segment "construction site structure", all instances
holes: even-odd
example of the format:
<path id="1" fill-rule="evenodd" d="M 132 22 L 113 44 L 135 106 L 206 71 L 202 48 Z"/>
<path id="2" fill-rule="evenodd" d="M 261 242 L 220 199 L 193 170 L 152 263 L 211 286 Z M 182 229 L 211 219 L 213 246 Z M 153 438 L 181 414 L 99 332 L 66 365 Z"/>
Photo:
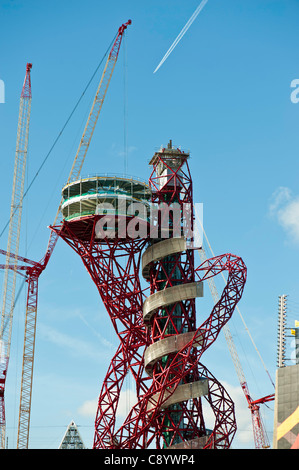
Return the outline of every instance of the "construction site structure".
<path id="1" fill-rule="evenodd" d="M 242 294 L 246 277 L 246 267 L 240 258 L 230 254 L 210 259 L 205 258 L 197 269 L 194 265 L 192 181 L 188 165 L 189 154 L 173 147 L 172 142 L 155 154 L 151 161 L 153 169 L 148 185 L 138 179 L 105 175 L 88 178 L 79 178 L 85 158 L 116 62 L 123 33 L 131 20 L 120 27 L 107 61 L 67 183 L 63 191 L 61 203 L 53 225 L 46 255 L 39 263 L 21 258 L 12 249 L 14 236 L 8 247 L 6 263 L 3 267 L 6 273 L 25 273 L 28 284 L 18 436 L 18 448 L 28 447 L 37 305 L 38 277 L 47 264 L 59 237 L 63 238 L 81 257 L 86 268 L 97 286 L 120 340 L 120 346 L 111 362 L 99 398 L 94 444 L 94 448 L 146 448 L 155 440 L 157 448 L 229 448 L 236 430 L 233 403 L 224 388 L 199 361 L 202 354 L 214 341 L 231 316 Z M 196 328 L 195 299 L 203 296 L 203 281 L 213 282 L 213 276 L 228 270 L 229 276 L 228 283 L 221 296 L 216 299 L 213 311 L 200 328 Z M 127 373 L 132 373 L 136 383 L 137 404 L 132 409 L 122 426 L 116 431 L 116 412 L 120 394 Z M 215 429 L 205 429 L 201 402 L 205 397 L 215 414 Z M 268 398 L 252 401 L 245 380 L 242 386 L 251 408 L 253 418 L 259 426 L 259 405 Z M 31 97 L 30 69 L 32 64 L 27 64 L 26 76 L 21 98 Z M 141 287 L 138 273 L 141 266 L 144 279 L 149 283 L 151 294 L 146 298 Z M 4 401 L 4 389 L 7 366 L 0 378 L 0 396 L 5 424 Z M 22 129 L 27 122 L 27 144 L 30 112 L 28 104 L 22 107 Z M 1 344 L 1 365 L 6 354 L 3 340 Z M 153 215 L 150 211 L 157 204 L 164 207 Z M 14 212 L 21 208 L 21 203 L 15 203 Z M 20 192 L 14 182 L 13 194 Z M 56 224 L 61 213 L 63 220 Z M 266 447 L 261 439 L 261 447 Z"/>
<path id="2" fill-rule="evenodd" d="M 274 412 L 274 423 L 273 446 L 274 449 L 299 449 L 299 364 L 287 366 L 276 369 L 276 376 L 275 401 Z"/>
<path id="3" fill-rule="evenodd" d="M 216 339 L 221 329 L 231 316 L 237 303 L 241 297 L 246 279 L 246 268 L 241 258 L 229 254 L 206 260 L 196 269 L 194 263 L 194 240 L 193 188 L 191 175 L 188 163 L 189 153 L 174 147 L 171 140 L 166 148 L 162 148 L 151 158 L 152 172 L 149 180 L 152 190 L 152 203 L 162 207 L 160 219 L 158 225 L 160 232 L 154 237 L 150 236 L 150 245 L 143 254 L 143 275 L 150 283 L 150 294 L 143 306 L 143 320 L 151 332 L 150 344 L 145 351 L 145 362 L 146 370 L 153 379 L 152 389 L 156 392 L 148 399 L 152 405 L 148 407 L 156 426 L 156 435 L 163 447 L 172 449 L 187 448 L 229 448 L 235 434 L 236 428 L 233 402 L 224 388 L 200 361 L 203 354 Z M 196 323 L 196 298 L 203 296 L 203 282 L 213 277 L 223 271 L 229 272 L 227 285 L 209 317 L 198 327 Z M 215 418 L 214 427 L 207 430 L 203 413 L 202 399 L 208 402 Z M 166 204 L 168 210 L 162 211 Z"/>
<path id="4" fill-rule="evenodd" d="M 277 350 L 277 367 L 280 368 L 286 366 L 286 323 L 287 301 L 287 295 L 283 294 L 285 295 L 279 296 L 278 303 L 278 327 Z"/>
<path id="5" fill-rule="evenodd" d="M 286 365 L 287 358 L 285 354 L 286 350 L 286 329 L 287 301 L 288 296 L 284 294 L 278 297 L 278 341 L 277 360 L 276 379 L 275 396 L 274 419 L 273 449 L 299 449 L 299 338 L 299 322 L 295 321 L 295 328 L 291 329 L 291 334 L 295 340 L 295 364 L 291 365 Z"/>
<path id="6" fill-rule="evenodd" d="M 32 396 L 33 374 L 35 351 L 36 328 L 37 322 L 38 292 L 38 286 L 39 278 L 46 265 L 36 262 L 26 271 L 27 294 L 25 320 L 24 339 L 22 366 L 21 387 L 19 409 L 17 443 L 17 449 L 28 448 L 29 442 L 29 434 Z"/>
<path id="7" fill-rule="evenodd" d="M 68 426 L 66 431 L 59 446 L 59 449 L 67 449 L 76 450 L 81 449 L 79 450 L 85 449 L 85 446 L 77 427 L 77 426 L 73 420 Z"/>
<path id="8" fill-rule="evenodd" d="M 5 405 L 5 389 L 10 353 L 14 307 L 15 309 L 17 275 L 23 277 L 23 282 L 27 282 L 27 291 L 24 342 L 18 430 L 17 448 L 28 446 L 30 416 L 32 388 L 37 305 L 38 287 L 38 280 L 41 273 L 45 269 L 45 264 L 33 261 L 18 255 L 21 229 L 22 210 L 23 206 L 25 173 L 27 160 L 32 93 L 31 88 L 31 63 L 26 64 L 26 73 L 20 100 L 16 148 L 11 205 L 8 235 L 7 251 L 0 250 L 0 254 L 5 256 L 5 264 L 0 264 L 0 269 L 4 269 L 4 276 L 0 338 L 0 414 L 1 448 L 5 449 L 5 432 L 6 428 Z"/>
<path id="9" fill-rule="evenodd" d="M 228 348 L 243 392 L 247 401 L 251 415 L 255 448 L 258 449 L 266 449 L 270 447 L 270 444 L 260 411 L 260 405 L 264 404 L 270 401 L 274 400 L 275 394 L 272 394 L 256 400 L 253 400 L 249 391 L 249 387 L 246 379 L 230 329 L 228 322 L 223 328 L 223 330 Z M 219 296 L 214 278 L 209 278 L 207 282 L 209 286 L 212 297 L 215 304 L 219 301 Z M 203 244 L 198 251 L 202 262 L 207 261 L 207 255 Z M 202 225 L 201 229 L 203 235 L 213 255 L 213 252 L 205 232 Z M 197 220 L 200 225 L 200 219 L 198 216 Z"/>
<path id="10" fill-rule="evenodd" d="M 71 168 L 67 182 L 73 181 L 79 178 L 92 138 L 109 86 L 118 57 L 123 36 L 127 28 L 133 21 L 129 20 L 120 26 L 117 33 L 107 59 L 95 96 L 88 117 L 74 160 Z M 45 257 L 46 259 L 50 257 L 56 245 L 58 238 L 57 234 L 51 230 L 51 232 Z M 60 220 L 62 199 L 61 200 L 53 224 L 54 225 Z"/>
<path id="11" fill-rule="evenodd" d="M 20 100 L 14 168 L 12 193 L 7 245 L 6 265 L 14 265 L 16 269 L 5 269 L 2 296 L 2 303 L 0 333 L 0 428 L 1 449 L 5 447 L 5 429 L 6 425 L 5 414 L 5 404 L 4 400 L 6 380 L 10 354 L 14 307 L 16 291 L 17 271 L 23 201 L 25 176 L 27 157 L 32 94 L 31 91 L 31 74 L 32 63 L 27 63 L 24 83 L 22 88 Z"/>
<path id="12" fill-rule="evenodd" d="M 80 179 L 67 184 L 62 190 L 63 200 L 61 207 L 62 216 L 64 220 L 69 220 L 88 215 L 106 215 L 105 222 L 107 222 L 109 214 L 112 214 L 111 223 L 116 215 L 125 217 L 128 215 L 134 216 L 138 203 L 144 204 L 144 212 L 138 216 L 146 222 L 148 221 L 150 207 L 148 202 L 150 193 L 148 185 L 136 178 L 119 177 L 112 174 L 110 175 L 96 176 Z"/>
<path id="13" fill-rule="evenodd" d="M 137 223 L 141 229 L 149 223 L 149 204 L 151 193 L 148 184 L 137 179 L 112 176 L 103 176 L 84 179 L 67 185 L 63 188 L 64 200 L 62 204 L 63 225 L 51 228 L 78 253 L 97 288 L 120 341 L 120 345 L 111 361 L 100 393 L 96 418 L 94 448 L 114 448 L 118 446 L 115 436 L 116 412 L 123 384 L 128 372 L 132 374 L 138 382 L 142 369 L 142 357 L 138 348 L 146 343 L 146 332 L 142 320 L 142 307 L 144 296 L 139 277 L 142 250 L 147 242 L 147 238 L 132 237 L 128 234 L 135 231 Z M 146 210 L 140 217 L 135 218 L 135 207 L 139 202 Z"/>
<path id="14" fill-rule="evenodd" d="M 229 448 L 236 429 L 233 403 L 224 388 L 199 361 L 202 354 L 216 339 L 222 327 L 231 316 L 242 294 L 246 278 L 246 268 L 240 257 L 228 254 L 208 260 L 194 269 L 192 181 L 188 165 L 189 154 L 173 148 L 171 141 L 167 148 L 156 153 L 151 161 L 153 168 L 148 184 L 132 178 L 100 176 L 78 180 L 63 187 L 62 225 L 52 226 L 52 230 L 78 254 L 97 288 L 120 342 L 106 374 L 99 397 L 95 425 L 94 448 L 117 449 L 147 448 L 155 442 L 156 448 Z M 228 283 L 210 315 L 198 329 L 196 326 L 195 299 L 203 295 L 203 281 L 224 271 L 228 271 Z M 136 402 L 121 425 L 116 430 L 116 414 L 121 391 L 128 372 L 135 379 Z M 202 396 L 207 400 L 215 416 L 214 428 L 206 430 L 202 407 Z M 150 288 L 150 295 L 145 297 L 139 274 L 140 269 Z"/>
<path id="15" fill-rule="evenodd" d="M 299 364 L 299 322 L 297 319 L 295 322 L 295 327 L 291 329 L 291 333 L 293 337 L 294 335 L 295 349 L 295 360 L 296 364 Z"/>
<path id="16" fill-rule="evenodd" d="M 28 448 L 29 444 L 29 435 L 34 358 L 35 352 L 35 337 L 37 317 L 38 280 L 41 273 L 46 267 L 51 257 L 58 239 L 57 233 L 51 231 L 46 252 L 42 260 L 27 272 L 28 291 L 26 306 L 24 339 L 23 358 L 19 415 L 17 445 L 17 449 Z M 84 130 L 68 179 L 68 181 L 78 177 L 81 171 L 102 107 L 112 76 L 118 56 L 122 38 L 127 27 L 132 22 L 130 20 L 119 27 L 111 49 L 109 53 L 103 73 L 101 77 Z M 7 365 L 6 366 L 3 360 L 4 366 L 0 365 L 0 403 L 1 407 L 0 416 L 0 423 L 2 431 L 2 445 L 5 446 L 5 424 L 4 401 L 4 389 Z M 27 72 L 21 98 L 31 98 L 31 91 L 30 72 L 31 64 L 28 64 Z M 27 107 L 21 102 L 20 114 L 25 115 L 22 120 L 23 126 L 27 123 L 27 142 L 28 140 L 28 126 L 29 122 L 28 103 Z M 61 202 L 57 211 L 54 224 L 60 216 Z M 26 114 L 24 110 L 28 110 Z M 20 206 L 16 205 L 16 209 Z"/>

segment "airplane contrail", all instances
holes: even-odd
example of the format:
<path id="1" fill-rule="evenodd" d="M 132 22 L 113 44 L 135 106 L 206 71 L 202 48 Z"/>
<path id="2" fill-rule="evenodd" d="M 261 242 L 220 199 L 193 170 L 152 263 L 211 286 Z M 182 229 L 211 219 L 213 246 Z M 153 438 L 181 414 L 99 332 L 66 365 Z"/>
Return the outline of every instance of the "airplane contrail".
<path id="1" fill-rule="evenodd" d="M 200 12 L 208 1 L 209 0 L 202 0 L 202 1 L 188 21 L 177 37 L 168 50 L 159 64 L 156 68 L 153 73 L 156 73 L 157 71 L 165 61 L 179 42 L 190 27 Z"/>

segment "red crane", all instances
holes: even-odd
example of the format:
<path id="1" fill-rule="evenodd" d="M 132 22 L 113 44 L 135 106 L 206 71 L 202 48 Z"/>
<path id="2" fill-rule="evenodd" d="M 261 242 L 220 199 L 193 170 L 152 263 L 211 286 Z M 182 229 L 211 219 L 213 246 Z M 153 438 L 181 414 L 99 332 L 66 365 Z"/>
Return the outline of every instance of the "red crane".
<path id="1" fill-rule="evenodd" d="M 18 445 L 24 438 L 27 442 L 28 437 L 31 402 L 32 377 L 34 356 L 32 352 L 35 342 L 38 284 L 39 277 L 45 266 L 35 261 L 0 250 L 0 254 L 6 256 L 6 264 L 0 264 L 0 269 L 12 271 L 19 275 L 23 276 L 28 285 L 27 290 L 25 332 L 22 373 L 20 408 L 18 432 Z M 5 413 L 4 396 L 9 358 L 7 357 L 0 360 L 0 423 L 4 435 L 5 425 Z M 4 441 L 1 446 L 4 448 Z"/>
<path id="2" fill-rule="evenodd" d="M 25 171 L 31 106 L 31 86 L 30 71 L 33 64 L 27 64 L 25 78 L 21 95 L 17 139 L 17 144 L 15 164 L 11 213 L 7 251 L 0 250 L 0 254 L 6 254 L 6 263 L 0 265 L 0 269 L 5 269 L 5 278 L 2 316 L 1 320 L 0 353 L 0 417 L 1 447 L 5 448 L 5 410 L 4 397 L 11 338 L 11 334 L 15 294 L 16 274 L 25 276 L 28 287 L 26 307 L 22 376 L 17 444 L 17 448 L 28 448 L 33 372 L 38 289 L 38 280 L 41 273 L 46 267 L 58 240 L 58 236 L 55 232 L 51 231 L 46 253 L 40 262 L 35 262 L 18 256 L 18 252 Z M 107 92 L 117 59 L 122 38 L 127 26 L 131 24 L 131 20 L 120 26 L 107 60 L 92 106 L 69 176 L 68 181 L 79 177 L 86 154 Z M 60 207 L 59 205 L 54 224 L 60 215 Z"/>

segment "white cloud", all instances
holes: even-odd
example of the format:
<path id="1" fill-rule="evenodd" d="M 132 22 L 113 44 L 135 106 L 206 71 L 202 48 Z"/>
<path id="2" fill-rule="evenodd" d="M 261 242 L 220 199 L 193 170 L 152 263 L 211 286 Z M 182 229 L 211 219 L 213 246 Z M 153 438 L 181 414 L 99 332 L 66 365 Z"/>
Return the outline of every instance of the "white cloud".
<path id="1" fill-rule="evenodd" d="M 251 416 L 244 393 L 240 386 L 233 386 L 228 383 L 224 381 L 220 381 L 222 385 L 229 395 L 234 403 L 235 407 L 235 414 L 237 425 L 237 431 L 234 439 L 232 445 L 233 448 L 254 448 L 253 436 L 253 432 Z M 215 420 L 215 417 L 212 410 L 207 402 L 203 401 L 204 409 L 204 416 L 207 429 L 208 428 L 213 428 Z"/>
<path id="2" fill-rule="evenodd" d="M 119 401 L 116 414 L 118 418 L 125 418 L 128 414 L 131 409 L 137 401 L 137 396 L 134 390 L 129 389 L 127 390 L 121 390 L 120 392 Z M 82 405 L 79 407 L 78 412 L 83 416 L 89 417 L 90 416 L 94 417 L 96 415 L 98 403 L 98 399 L 88 400 L 84 401 Z"/>
<path id="3" fill-rule="evenodd" d="M 111 152 L 114 156 L 123 157 L 127 154 L 129 155 L 137 150 L 137 147 L 133 145 L 128 146 L 126 150 L 119 145 L 120 144 L 112 143 L 111 148 Z"/>
<path id="4" fill-rule="evenodd" d="M 105 348 L 109 348 L 110 350 L 114 350 L 115 348 L 115 346 L 103 336 L 89 323 L 84 315 L 79 311 L 77 311 L 77 314 L 78 316 L 84 323 L 96 336 L 100 341 Z"/>
<path id="5" fill-rule="evenodd" d="M 237 431 L 235 439 L 233 442 L 233 447 L 242 446 L 242 444 L 252 444 L 253 448 L 253 431 L 251 415 L 247 403 L 244 393 L 240 386 L 234 387 L 227 383 L 222 382 L 222 384 L 229 394 L 234 402 L 235 406 L 235 412 L 237 424 Z"/>
<path id="6" fill-rule="evenodd" d="M 99 400 L 96 399 L 92 400 L 88 400 L 84 402 L 78 410 L 79 414 L 86 417 L 95 417 L 97 409 L 98 401 Z"/>
<path id="7" fill-rule="evenodd" d="M 271 197 L 271 201 L 269 206 L 269 210 L 271 215 L 276 215 L 277 211 L 280 209 L 282 205 L 284 205 L 290 201 L 291 197 L 291 192 L 289 188 L 285 187 L 279 187 L 279 188 L 275 190 Z"/>
<path id="8" fill-rule="evenodd" d="M 103 353 L 99 348 L 99 347 L 92 343 L 67 334 L 47 325 L 40 323 L 39 326 L 39 333 L 42 340 L 45 340 L 63 349 L 67 352 L 74 357 L 87 358 L 95 360 L 102 361 L 105 359 Z"/>
<path id="9" fill-rule="evenodd" d="M 271 201 L 269 207 L 269 211 L 270 215 L 276 219 L 279 224 L 284 230 L 290 239 L 295 242 L 299 244 L 299 196 L 293 196 L 290 189 L 286 187 L 280 187 L 272 194 Z"/>
<path id="10" fill-rule="evenodd" d="M 237 424 L 237 432 L 232 444 L 232 448 L 254 448 L 253 429 L 251 415 L 243 392 L 240 386 L 233 386 L 225 382 L 221 383 L 235 404 L 235 412 Z M 130 389 L 120 391 L 119 403 L 117 409 L 117 418 L 124 419 L 137 401 L 136 392 Z M 85 400 L 78 410 L 79 414 L 86 417 L 95 417 L 99 399 Z M 205 400 L 203 402 L 203 409 L 206 426 L 208 428 L 213 428 L 215 420 L 215 417 L 211 409 Z"/>
<path id="11" fill-rule="evenodd" d="M 135 391 L 130 389 L 123 391 L 120 392 L 120 394 L 119 401 L 117 409 L 117 416 L 120 417 L 126 417 L 133 406 L 136 404 L 137 400 L 137 396 Z"/>

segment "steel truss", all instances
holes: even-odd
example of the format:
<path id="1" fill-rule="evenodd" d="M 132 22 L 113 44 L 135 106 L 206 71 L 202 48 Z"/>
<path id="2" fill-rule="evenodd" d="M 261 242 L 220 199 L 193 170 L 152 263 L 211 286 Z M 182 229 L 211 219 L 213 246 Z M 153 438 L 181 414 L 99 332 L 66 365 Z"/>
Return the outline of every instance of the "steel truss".
<path id="1" fill-rule="evenodd" d="M 11 270 L 24 277 L 28 285 L 27 290 L 25 329 L 21 387 L 17 444 L 18 448 L 28 446 L 29 427 L 30 421 L 31 397 L 33 374 L 34 351 L 36 328 L 36 316 L 38 296 L 38 280 L 40 275 L 44 268 L 42 264 L 14 254 L 1 250 L 0 253 L 6 256 L 6 262 L 11 259 L 11 264 L 1 264 L 0 269 Z M 0 427 L 5 429 L 5 404 L 4 395 L 8 363 L 8 357 L 3 357 L 0 349 Z M 3 443 L 2 448 L 5 448 Z"/>
<path id="2" fill-rule="evenodd" d="M 142 321 L 142 305 L 145 298 L 141 286 L 139 276 L 141 253 L 146 243 L 146 239 L 106 239 L 101 243 L 95 239 L 95 228 L 100 216 L 93 216 L 70 222 L 64 221 L 63 226 L 51 227 L 81 258 L 86 268 L 97 288 L 111 320 L 116 333 L 121 342 L 110 364 L 103 383 L 98 402 L 98 408 L 95 423 L 95 429 L 94 448 L 114 448 L 120 445 L 115 437 L 116 413 L 121 391 L 127 374 L 131 373 L 135 380 L 137 398 L 146 386 L 140 379 L 143 372 L 143 355 L 142 351 L 147 341 L 147 334 Z"/>
<path id="3" fill-rule="evenodd" d="M 84 216 L 68 221 L 64 220 L 62 225 L 51 227 L 80 257 L 97 288 L 120 342 L 119 346 L 111 361 L 100 392 L 95 423 L 94 448 L 117 449 L 147 448 L 154 445 L 158 448 L 229 448 L 236 431 L 234 404 L 224 388 L 200 361 L 203 354 L 216 340 L 222 328 L 231 317 L 242 295 L 246 279 L 246 267 L 241 258 L 231 254 L 226 254 L 209 259 L 195 269 L 194 262 L 194 249 L 186 243 L 186 234 L 181 232 L 186 226 L 186 212 L 189 218 L 189 230 L 193 230 L 193 210 L 192 181 L 187 161 L 188 155 L 176 149 L 169 155 L 164 149 L 155 155 L 150 183 L 152 190 L 152 203 L 168 205 L 175 203 L 181 207 L 179 222 L 168 210 L 170 234 L 170 239 L 163 239 L 161 227 L 165 213 L 161 213 L 158 219 L 158 235 L 154 238 L 149 230 L 147 238 L 96 238 L 96 224 L 101 215 Z M 223 272 L 228 273 L 226 286 L 207 319 L 197 328 L 196 321 L 195 300 L 200 294 L 203 282 Z M 137 400 L 122 424 L 116 430 L 116 416 L 121 390 L 128 372 L 134 377 Z M 215 420 L 213 429 L 206 429 L 203 408 L 203 398 L 207 401 L 213 412 Z M 141 285 L 140 268 L 149 285 L 150 295 L 146 297 Z M 172 237 L 179 224 L 181 238 Z M 188 212 L 184 211 L 184 205 L 188 206 Z"/>

